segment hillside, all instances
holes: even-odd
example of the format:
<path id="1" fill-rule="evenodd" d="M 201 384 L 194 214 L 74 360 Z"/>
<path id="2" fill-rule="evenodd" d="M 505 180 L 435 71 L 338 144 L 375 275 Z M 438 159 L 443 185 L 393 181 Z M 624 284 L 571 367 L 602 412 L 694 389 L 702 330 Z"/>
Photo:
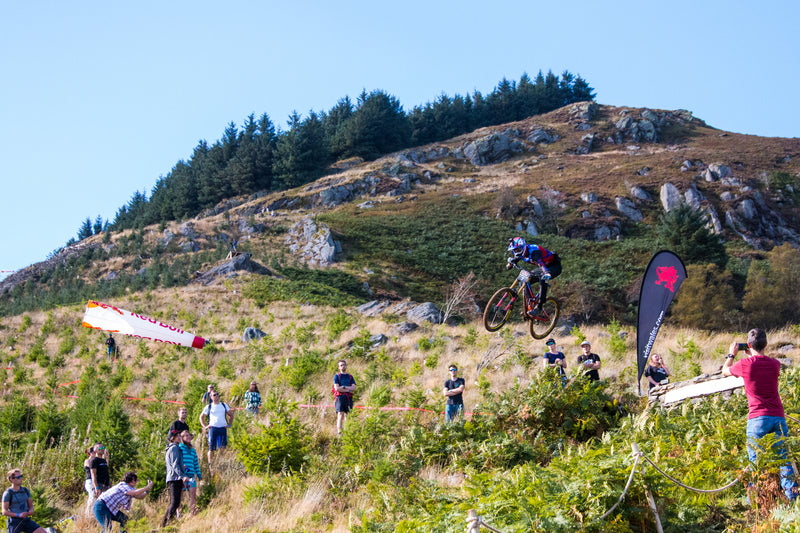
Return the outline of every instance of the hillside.
<path id="1" fill-rule="evenodd" d="M 0 421 L 7 466 L 21 465 L 35 494 L 40 525 L 83 510 L 82 450 L 92 441 L 106 441 L 117 477 L 128 467 L 161 482 L 146 501 L 134 503 L 129 532 L 151 531 L 168 505 L 163 489 L 163 435 L 174 416 L 175 402 L 186 402 L 193 431 L 199 429 L 200 395 L 212 381 L 235 408 L 251 380 L 257 380 L 265 403 L 257 421 L 240 411 L 231 433 L 231 450 L 210 470 L 203 460 L 198 516 L 182 518 L 175 531 L 463 531 L 468 510 L 474 508 L 501 531 L 653 531 L 644 483 L 654 492 L 666 531 L 777 531 L 798 521 L 798 511 L 783 507 L 772 476 L 755 479 L 762 491 L 754 507 L 744 506 L 742 484 L 717 495 L 697 495 L 676 487 L 650 469 L 637 477 L 621 507 L 605 521 L 595 521 L 619 499 L 632 465 L 631 442 L 688 485 L 717 488 L 744 474 L 746 401 L 740 393 L 663 411 L 636 397 L 633 317 L 639 276 L 659 242 L 656 234 L 663 213 L 685 203 L 724 241 L 731 286 L 741 302 L 751 264 L 778 264 L 780 245 L 800 246 L 797 207 L 800 140 L 760 138 L 718 131 L 686 112 L 620 108 L 585 103 L 370 161 L 341 161 L 330 175 L 297 189 L 230 199 L 190 220 L 96 235 L 0 282 L 0 347 L 6 367 Z M 495 334 L 486 333 L 477 314 L 490 293 L 511 280 L 504 267 L 506 239 L 520 233 L 564 256 L 565 272 L 551 288 L 566 310 L 554 336 L 569 362 L 571 385 L 562 391 L 553 375 L 541 370 L 542 345 L 515 322 Z M 119 337 L 118 360 L 105 361 L 102 333 L 79 327 L 89 297 L 147 315 L 211 340 L 201 351 Z M 656 344 L 677 380 L 716 370 L 729 342 L 741 339 L 747 322 L 712 332 L 676 325 L 676 316 L 665 325 Z M 330 382 L 339 358 L 346 358 L 358 384 L 356 406 L 341 437 L 336 436 Z M 467 421 L 443 425 L 441 387 L 452 362 L 466 379 Z M 475 287 L 446 325 L 407 314 L 417 303 L 432 302 L 443 309 L 454 284 L 473 273 Z M 583 337 L 603 359 L 599 386 L 581 380 L 573 364 Z M 796 325 L 769 331 L 770 352 L 796 363 L 799 356 Z M 786 413 L 800 418 L 800 373 L 790 367 L 780 379 Z M 223 264 L 235 241 L 241 270 L 211 271 Z M 246 327 L 260 328 L 267 336 L 249 343 L 241 337 Z M 80 518 L 67 531 L 93 530 L 89 520 Z M 797 423 L 790 423 L 790 445 L 796 451 Z M 690 266 L 710 263 L 702 249 Z M 687 303 L 701 294 L 684 290 Z"/>

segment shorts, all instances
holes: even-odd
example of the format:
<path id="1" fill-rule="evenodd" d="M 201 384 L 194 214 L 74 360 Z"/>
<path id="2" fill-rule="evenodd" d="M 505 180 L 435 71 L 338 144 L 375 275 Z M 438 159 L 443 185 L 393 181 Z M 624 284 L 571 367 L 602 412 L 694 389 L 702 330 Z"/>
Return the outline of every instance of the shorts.
<path id="1" fill-rule="evenodd" d="M 194 476 L 190 476 L 189 478 L 189 482 L 184 482 L 184 486 L 182 490 L 187 491 L 191 488 L 196 488 L 197 486 L 197 480 Z"/>
<path id="2" fill-rule="evenodd" d="M 223 448 L 227 447 L 227 427 L 213 427 L 213 426 L 209 428 L 209 446 L 211 451 L 214 451 L 219 448 Z"/>
<path id="3" fill-rule="evenodd" d="M 336 397 L 335 402 L 335 408 L 336 412 L 349 413 L 352 408 L 353 404 L 352 397 L 345 395 L 341 395 Z"/>
<path id="4" fill-rule="evenodd" d="M 23 519 L 9 518 L 8 523 L 8 531 L 12 531 L 15 533 L 32 533 L 41 527 L 34 521 L 30 517 Z"/>

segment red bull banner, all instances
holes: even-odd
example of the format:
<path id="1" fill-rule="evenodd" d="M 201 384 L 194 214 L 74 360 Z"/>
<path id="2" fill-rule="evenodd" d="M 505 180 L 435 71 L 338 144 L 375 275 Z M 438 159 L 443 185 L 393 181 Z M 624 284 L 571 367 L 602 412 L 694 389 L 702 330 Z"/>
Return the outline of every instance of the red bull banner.
<path id="1" fill-rule="evenodd" d="M 671 251 L 659 251 L 652 258 L 646 270 L 641 287 L 638 310 L 637 337 L 637 388 L 646 367 L 649 357 L 659 329 L 663 321 L 666 311 L 686 276 L 686 270 L 680 258 Z"/>
<path id="2" fill-rule="evenodd" d="M 82 325 L 84 327 L 128 335 L 137 338 L 182 346 L 187 346 L 200 349 L 204 346 L 206 340 L 193 334 L 155 319 L 96 301 L 88 301 Z"/>

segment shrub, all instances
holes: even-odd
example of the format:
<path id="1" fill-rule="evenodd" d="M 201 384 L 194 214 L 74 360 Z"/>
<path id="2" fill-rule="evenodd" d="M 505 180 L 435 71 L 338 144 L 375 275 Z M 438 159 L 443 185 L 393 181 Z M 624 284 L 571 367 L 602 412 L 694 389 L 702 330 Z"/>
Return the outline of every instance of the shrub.
<path id="1" fill-rule="evenodd" d="M 338 339 L 344 331 L 348 330 L 353 325 L 353 319 L 345 310 L 339 310 L 331 316 L 329 316 L 326 322 L 326 330 L 331 341 L 334 341 Z"/>
<path id="2" fill-rule="evenodd" d="M 258 433 L 250 434 L 246 431 L 236 432 L 234 443 L 238 458 L 250 474 L 264 474 L 270 472 L 298 472 L 304 463 L 308 448 L 307 438 L 303 434 L 305 428 L 295 419 L 283 413 L 274 417 L 270 426 L 260 425 Z"/>
<path id="3" fill-rule="evenodd" d="M 24 333 L 32 324 L 32 320 L 30 316 L 28 315 L 23 315 L 21 322 L 21 324 L 18 330 L 19 333 Z"/>
<path id="4" fill-rule="evenodd" d="M 227 379 L 233 379 L 235 376 L 235 372 L 233 366 L 231 362 L 228 358 L 223 358 L 216 364 L 216 372 L 219 377 Z"/>
<path id="5" fill-rule="evenodd" d="M 283 381 L 297 391 L 301 390 L 308 380 L 310 376 L 319 371 L 324 367 L 324 363 L 318 352 L 313 350 L 303 350 L 300 355 L 293 358 L 291 365 L 281 367 L 280 374 Z"/>
<path id="6" fill-rule="evenodd" d="M 605 340 L 606 345 L 609 350 L 609 354 L 612 359 L 619 360 L 625 356 L 627 349 L 627 345 L 625 337 L 620 335 L 622 331 L 622 327 L 619 321 L 614 316 L 606 327 L 606 329 L 610 335 Z"/>

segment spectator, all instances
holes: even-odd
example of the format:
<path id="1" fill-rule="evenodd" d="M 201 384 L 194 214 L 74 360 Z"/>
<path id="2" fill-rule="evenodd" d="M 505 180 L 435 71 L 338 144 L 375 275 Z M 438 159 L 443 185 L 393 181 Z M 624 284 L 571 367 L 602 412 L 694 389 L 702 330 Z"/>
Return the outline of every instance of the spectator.
<path id="1" fill-rule="evenodd" d="M 555 368 L 561 378 L 562 388 L 566 386 L 567 381 L 565 369 L 566 367 L 566 362 L 564 354 L 556 349 L 554 338 L 550 338 L 545 342 L 548 347 L 548 351 L 544 353 L 543 366 L 546 368 Z"/>
<path id="2" fill-rule="evenodd" d="M 215 388 L 213 384 L 209 384 L 207 387 L 207 391 L 202 395 L 202 402 L 206 404 L 211 404 L 212 402 L 212 395 L 215 391 Z"/>
<path id="3" fill-rule="evenodd" d="M 45 530 L 29 517 L 33 515 L 34 508 L 29 489 L 21 486 L 23 475 L 19 469 L 12 469 L 7 474 L 7 478 L 11 482 L 11 486 L 4 491 L 2 498 L 2 514 L 7 517 L 7 529 L 9 533 L 45 533 Z"/>
<path id="4" fill-rule="evenodd" d="M 463 414 L 463 398 L 462 394 L 465 388 L 465 380 L 457 376 L 458 370 L 456 364 L 450 364 L 448 368 L 450 373 L 450 378 L 444 382 L 443 395 L 447 398 L 445 408 L 445 414 L 446 422 L 452 422 L 458 416 Z"/>
<path id="5" fill-rule="evenodd" d="M 110 487 L 110 476 L 108 460 L 108 451 L 101 443 L 97 443 L 94 448 L 95 452 L 95 456 L 90 463 L 90 471 L 95 498 Z"/>
<path id="6" fill-rule="evenodd" d="M 189 501 L 190 513 L 193 517 L 197 512 L 196 501 L 198 480 L 202 479 L 199 461 L 197 453 L 192 443 L 194 435 L 188 430 L 181 432 L 181 441 L 179 445 L 183 455 L 184 464 L 189 481 L 183 489 L 189 493 Z"/>
<path id="7" fill-rule="evenodd" d="M 781 399 L 778 390 L 778 382 L 780 370 L 780 362 L 763 354 L 767 344 L 767 338 L 764 330 L 756 328 L 749 331 L 746 353 L 750 356 L 734 363 L 739 350 L 739 343 L 733 342 L 722 368 L 723 375 L 741 377 L 744 381 L 745 394 L 747 398 L 749 410 L 746 431 L 748 456 L 751 463 L 755 464 L 757 457 L 757 450 L 761 450 L 758 441 L 769 434 L 774 434 L 777 438 L 773 448 L 786 463 L 779 468 L 781 485 L 788 499 L 794 503 L 798 495 L 797 484 L 794 479 L 792 464 L 787 459 L 788 455 L 785 440 L 788 433 L 788 428 Z"/>
<path id="8" fill-rule="evenodd" d="M 173 422 L 168 431 L 169 435 L 171 431 L 175 430 L 181 433 L 190 430 L 189 426 L 186 422 L 188 414 L 188 410 L 184 407 L 180 407 L 178 413 L 178 419 Z"/>
<path id="9" fill-rule="evenodd" d="M 356 388 L 356 384 L 352 375 L 346 373 L 347 365 L 346 360 L 338 360 L 338 372 L 334 377 L 334 382 L 333 387 L 335 399 L 335 408 L 337 415 L 337 434 L 341 435 L 347 415 L 353 407 L 353 393 Z"/>
<path id="10" fill-rule="evenodd" d="M 592 381 L 599 381 L 599 370 L 601 366 L 601 360 L 599 355 L 591 352 L 591 343 L 587 340 L 583 340 L 580 344 L 583 353 L 578 357 L 577 362 L 579 366 L 582 366 L 585 375 Z"/>
<path id="11" fill-rule="evenodd" d="M 120 522 L 120 532 L 125 533 L 125 524 L 128 519 L 127 515 L 119 510 L 123 509 L 129 511 L 131 506 L 132 498 L 143 499 L 153 485 L 152 481 L 148 479 L 148 485 L 139 489 L 135 489 L 138 478 L 134 472 L 130 471 L 125 474 L 122 482 L 107 490 L 100 495 L 94 505 L 95 518 L 102 527 L 102 533 L 111 532 L 112 528 L 112 521 Z"/>
<path id="12" fill-rule="evenodd" d="M 209 448 L 208 455 L 209 464 L 212 462 L 213 454 L 217 449 L 223 449 L 227 447 L 227 428 L 232 425 L 234 414 L 226 403 L 220 401 L 219 392 L 213 390 L 211 394 L 212 403 L 206 405 L 200 415 L 199 419 L 204 432 L 208 433 Z M 207 423 L 204 419 L 208 419 Z"/>
<path id="13" fill-rule="evenodd" d="M 669 382 L 668 378 L 671 374 L 664 364 L 662 357 L 657 353 L 655 353 L 650 356 L 651 363 L 645 370 L 644 375 L 648 380 L 649 387 L 648 391 L 652 388 Z"/>
<path id="14" fill-rule="evenodd" d="M 246 411 L 250 414 L 254 416 L 258 415 L 261 403 L 261 396 L 256 382 L 252 381 L 249 386 L 249 390 L 245 393 L 244 397 L 246 404 Z"/>
<path id="15" fill-rule="evenodd" d="M 107 349 L 107 360 L 111 361 L 112 355 L 115 355 L 116 347 L 115 339 L 113 337 L 111 333 L 109 333 L 108 337 L 105 342 Z"/>
<path id="16" fill-rule="evenodd" d="M 189 484 L 189 479 L 185 470 L 183 455 L 179 444 L 181 441 L 181 433 L 173 429 L 168 435 L 168 444 L 165 453 L 166 475 L 166 484 L 170 497 L 170 504 L 166 511 L 162 520 L 161 527 L 166 527 L 167 524 L 175 515 L 180 506 L 182 492 L 183 488 Z"/>
<path id="17" fill-rule="evenodd" d="M 94 444 L 86 450 L 87 457 L 84 461 L 83 465 L 86 477 L 85 482 L 85 489 L 88 495 L 86 510 L 87 515 L 91 514 L 96 495 L 94 489 L 94 484 L 92 478 L 91 467 L 91 463 L 95 456 Z"/>

